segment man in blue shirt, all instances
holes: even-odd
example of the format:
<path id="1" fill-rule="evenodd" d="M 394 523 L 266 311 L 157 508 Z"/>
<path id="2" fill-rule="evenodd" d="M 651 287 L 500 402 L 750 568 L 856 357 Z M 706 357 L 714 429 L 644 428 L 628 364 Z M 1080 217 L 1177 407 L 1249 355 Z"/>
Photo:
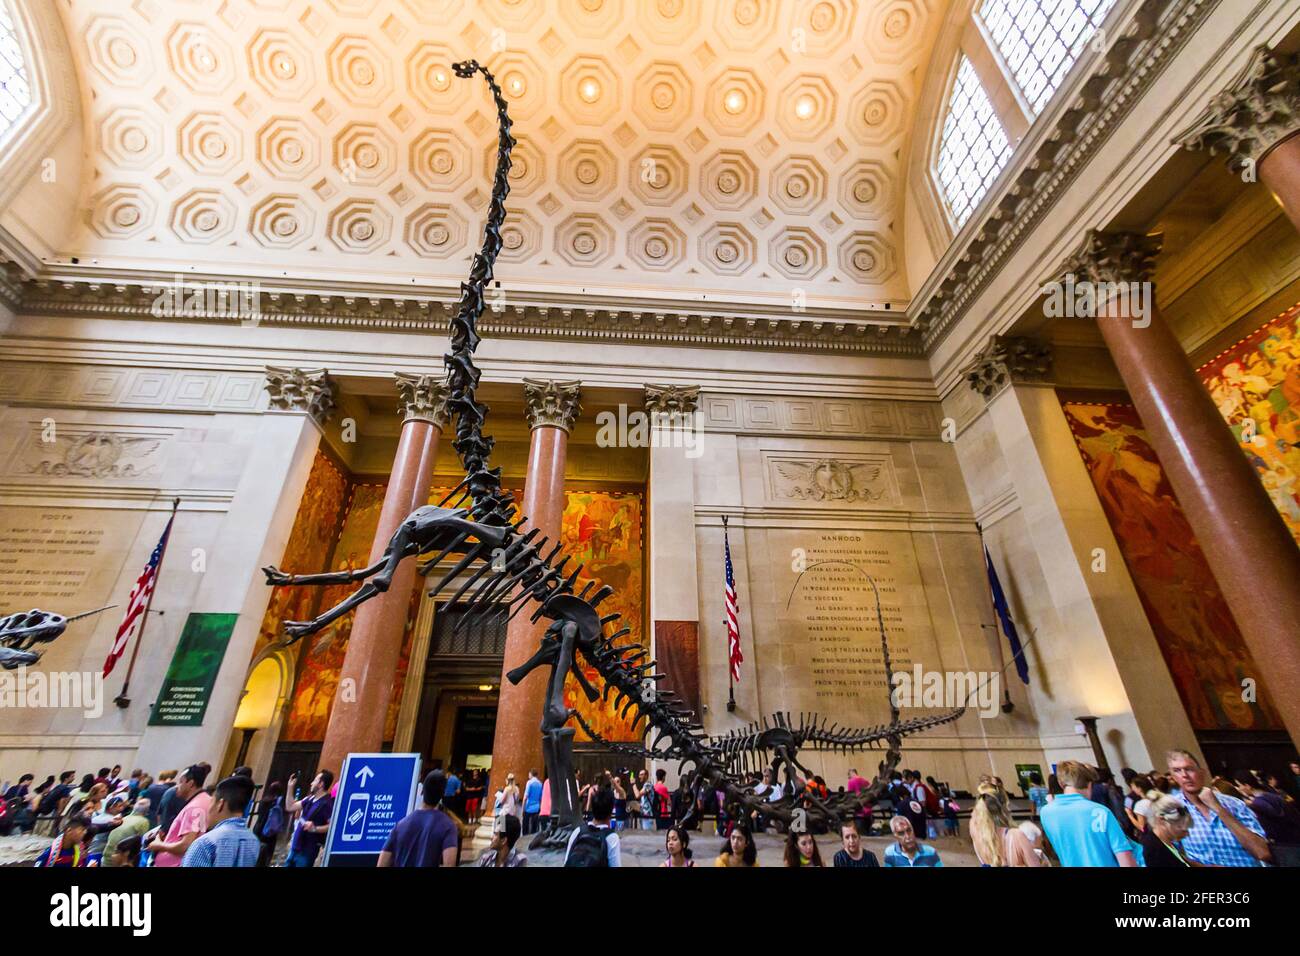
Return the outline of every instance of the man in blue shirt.
<path id="1" fill-rule="evenodd" d="M 538 832 L 543 786 L 535 769 L 530 769 L 528 781 L 524 791 L 523 826 L 522 833 L 525 835 Z"/>
<path id="2" fill-rule="evenodd" d="M 449 768 L 445 776 L 445 792 L 441 802 L 451 811 L 463 816 L 463 809 L 460 805 L 460 796 L 462 789 L 462 784 L 454 768 Z"/>
<path id="3" fill-rule="evenodd" d="M 890 819 L 890 828 L 896 839 L 895 843 L 885 849 L 884 867 L 943 867 L 940 856 L 934 848 L 917 841 L 914 828 L 906 816 L 896 815 Z"/>
<path id="4" fill-rule="evenodd" d="M 427 774 L 423 781 L 423 806 L 410 813 L 396 825 L 379 856 L 377 867 L 456 867 L 459 859 L 459 833 L 453 820 L 438 807 L 444 800 L 446 778 L 441 770 L 435 769 Z"/>
<path id="5" fill-rule="evenodd" d="M 231 776 L 217 785 L 212 802 L 207 812 L 207 831 L 194 840 L 182 859 L 181 867 L 234 867 L 255 868 L 261 849 L 261 842 L 246 826 L 244 815 L 253 795 L 254 785 L 250 778 L 242 776 Z"/>
<path id="6" fill-rule="evenodd" d="M 1091 768 L 1079 762 L 1068 760 L 1060 763 L 1055 773 L 1065 792 L 1043 807 L 1040 816 L 1042 826 L 1063 867 L 1134 867 L 1140 865 L 1139 849 L 1128 840 L 1114 814 L 1107 806 L 1091 801 L 1086 795 L 1096 778 Z"/>
<path id="7" fill-rule="evenodd" d="M 1256 867 L 1272 861 L 1272 854 L 1262 826 L 1256 816 L 1244 802 L 1207 786 L 1206 773 L 1195 756 L 1184 750 L 1174 750 L 1167 754 L 1167 765 L 1171 777 L 1178 788 L 1171 794 L 1187 806 L 1195 823 L 1181 844 L 1187 856 L 1195 862 L 1215 866 Z"/>

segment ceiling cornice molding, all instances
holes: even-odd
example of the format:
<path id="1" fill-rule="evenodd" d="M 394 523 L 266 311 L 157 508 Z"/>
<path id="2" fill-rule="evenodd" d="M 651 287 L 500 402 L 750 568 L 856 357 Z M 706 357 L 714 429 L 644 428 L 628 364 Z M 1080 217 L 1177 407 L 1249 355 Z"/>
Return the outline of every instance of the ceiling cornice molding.
<path id="1" fill-rule="evenodd" d="M 590 296 L 564 298 L 512 290 L 506 304 L 486 310 L 479 324 L 480 331 L 493 336 L 807 352 L 857 353 L 922 358 L 921 336 L 905 322 L 902 312 L 880 313 L 892 321 L 869 321 L 861 310 L 812 310 L 792 312 L 788 306 L 764 308 L 719 305 L 685 308 L 680 301 L 661 299 L 634 303 Z M 24 284 L 21 309 L 24 314 L 246 325 L 299 326 L 339 330 L 429 332 L 445 334 L 456 302 L 450 290 L 445 298 L 352 288 L 345 292 L 325 287 L 257 285 L 254 313 L 185 307 L 181 316 L 158 316 L 154 307 L 161 294 L 178 288 L 175 277 L 140 273 L 95 278 L 66 274 L 62 279 L 46 275 Z M 183 288 L 190 292 L 211 284 L 236 285 L 247 280 L 229 276 L 186 274 Z M 230 302 L 235 303 L 239 290 L 232 288 Z"/>
<path id="2" fill-rule="evenodd" d="M 972 217 L 913 300 L 908 317 L 924 334 L 924 348 L 929 355 L 965 315 L 967 308 L 988 285 L 1015 251 L 1023 246 L 1037 226 L 1083 169 L 1220 0 L 1141 0 L 1105 53 L 1095 55 L 1093 68 L 1086 79 L 1077 81 L 1074 96 L 1063 96 L 1056 109 L 1056 123 L 1041 122 L 1031 129 L 1028 139 L 985 201 L 983 215 Z"/>

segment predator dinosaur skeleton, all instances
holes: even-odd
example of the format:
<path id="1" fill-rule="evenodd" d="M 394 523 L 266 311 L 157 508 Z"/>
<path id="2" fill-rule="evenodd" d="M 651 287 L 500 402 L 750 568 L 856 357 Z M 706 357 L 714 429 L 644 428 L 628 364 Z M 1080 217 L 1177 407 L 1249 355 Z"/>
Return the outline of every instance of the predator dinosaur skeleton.
<path id="1" fill-rule="evenodd" d="M 903 737 L 957 720 L 967 708 L 902 721 L 891 701 L 891 722 L 869 728 L 842 728 L 812 714 L 777 714 L 743 730 L 712 737 L 671 691 L 655 689 L 664 676 L 615 614 L 602 616 L 599 606 L 614 590 L 589 581 L 578 591 L 582 565 L 572 566 L 561 545 L 523 527 L 527 521 L 501 486 L 500 469 L 488 467 L 495 440 L 483 432 L 488 409 L 475 398 L 480 374 L 473 357 L 481 339 L 476 328 L 501 244 L 513 140 L 507 104 L 491 72 L 470 59 L 453 66 L 459 79 L 483 75 L 495 105 L 499 124 L 497 161 L 482 247 L 475 255 L 450 326 L 450 350 L 444 357 L 456 430 L 454 444 L 464 468 L 464 480 L 438 505 L 415 509 L 394 533 L 384 554 L 371 566 L 353 571 L 292 576 L 272 566 L 264 569 L 270 585 L 313 585 L 364 582 L 354 593 L 312 621 L 285 623 L 290 642 L 314 633 L 388 588 L 400 563 L 407 558 L 432 555 L 419 569 L 427 578 L 446 560 L 454 561 L 429 591 L 436 595 L 465 575 L 451 602 L 470 594 L 468 611 L 456 625 L 463 628 L 474 616 L 506 603 L 509 619 L 530 608 L 532 621 L 549 620 L 535 655 L 506 676 L 515 685 L 540 666 L 550 670 L 541 723 L 545 767 L 553 784 L 551 825 L 532 845 L 561 845 L 582 819 L 577 805 L 573 768 L 574 721 L 611 750 L 634 757 L 673 762 L 699 786 L 723 791 L 727 805 L 799 827 L 809 821 L 830 825 L 880 798 L 899 760 Z M 869 788 L 822 801 L 788 786 L 779 802 L 754 793 L 743 774 L 770 760 L 772 769 L 792 780 L 800 749 L 847 751 L 884 748 L 884 757 Z M 566 674 L 572 673 L 589 701 L 614 696 L 614 706 L 648 746 L 604 741 L 563 698 Z M 600 688 L 587 681 L 582 662 L 597 671 Z M 881 636 L 889 685 L 888 649 L 882 622 Z"/>

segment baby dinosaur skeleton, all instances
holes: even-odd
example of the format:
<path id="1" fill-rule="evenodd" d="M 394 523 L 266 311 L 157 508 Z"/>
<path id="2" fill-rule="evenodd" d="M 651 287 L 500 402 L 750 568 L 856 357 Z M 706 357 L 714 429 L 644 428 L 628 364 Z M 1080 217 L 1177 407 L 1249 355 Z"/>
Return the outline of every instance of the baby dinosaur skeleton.
<path id="1" fill-rule="evenodd" d="M 514 140 L 507 105 L 492 73 L 471 59 L 452 67 L 460 79 L 482 73 L 496 106 L 499 125 L 497 163 L 482 247 L 474 258 L 450 326 L 450 351 L 443 358 L 448 371 L 449 405 L 457 420 L 455 446 L 465 470 L 465 479 L 437 506 L 418 507 L 398 527 L 381 559 L 361 570 L 292 576 L 273 567 L 263 569 L 271 586 L 365 582 L 355 593 L 311 621 L 285 623 L 290 642 L 317 631 L 390 586 L 399 563 L 409 557 L 434 554 L 419 570 L 426 576 L 446 558 L 459 557 L 429 592 L 436 595 L 466 572 L 473 569 L 450 600 L 454 604 L 475 587 L 458 629 L 474 616 L 506 603 L 509 619 L 532 606 L 531 620 L 551 620 L 534 656 L 506 676 L 515 685 L 543 664 L 551 668 L 541 726 L 546 769 L 553 786 L 551 826 L 532 845 L 561 845 L 581 821 L 573 780 L 573 717 L 596 739 L 602 740 L 564 700 L 564 679 L 571 672 L 589 701 L 615 696 L 614 706 L 634 731 L 644 721 L 640 737 L 654 736 L 649 747 L 609 744 L 616 751 L 678 764 L 678 773 L 692 772 L 696 784 L 724 791 L 727 803 L 799 826 L 802 811 L 829 822 L 854 808 L 829 805 L 804 795 L 788 794 L 776 803 L 760 798 L 736 776 L 736 737 L 711 738 L 672 692 L 654 690 L 663 677 L 641 644 L 625 640 L 631 628 L 618 626 L 619 614 L 602 615 L 597 608 L 614 590 L 588 581 L 579 593 L 576 587 L 583 565 L 569 569 L 569 557 L 535 529 L 524 532 L 511 495 L 500 487 L 500 470 L 487 467 L 495 440 L 482 432 L 488 409 L 474 397 L 481 373 L 472 359 L 480 341 L 477 326 L 500 247 Z M 871 787 L 855 795 L 855 806 L 875 802 L 898 760 L 902 737 L 957 719 L 965 707 L 941 715 L 900 722 L 894 709 L 891 724 L 854 734 L 839 742 L 847 750 L 885 744 L 886 756 Z M 578 660 L 594 668 L 604 686 L 599 690 L 588 681 Z M 780 716 L 775 731 L 790 732 Z M 816 741 L 830 741 L 830 731 L 822 731 Z M 815 740 L 805 728 L 800 742 Z"/>

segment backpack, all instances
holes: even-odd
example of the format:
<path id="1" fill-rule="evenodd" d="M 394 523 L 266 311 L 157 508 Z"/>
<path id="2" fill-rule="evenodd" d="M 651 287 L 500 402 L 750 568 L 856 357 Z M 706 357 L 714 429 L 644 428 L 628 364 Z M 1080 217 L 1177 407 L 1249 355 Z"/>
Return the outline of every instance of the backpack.
<path id="1" fill-rule="evenodd" d="M 606 839 L 610 831 L 606 829 L 596 829 L 584 823 L 574 841 L 564 864 L 565 867 L 584 867 L 591 868 L 608 866 Z"/>
<path id="2" fill-rule="evenodd" d="M 262 827 L 262 836 L 266 838 L 276 838 L 284 831 L 285 815 L 281 801 L 278 797 L 274 804 L 268 811 Z"/>

